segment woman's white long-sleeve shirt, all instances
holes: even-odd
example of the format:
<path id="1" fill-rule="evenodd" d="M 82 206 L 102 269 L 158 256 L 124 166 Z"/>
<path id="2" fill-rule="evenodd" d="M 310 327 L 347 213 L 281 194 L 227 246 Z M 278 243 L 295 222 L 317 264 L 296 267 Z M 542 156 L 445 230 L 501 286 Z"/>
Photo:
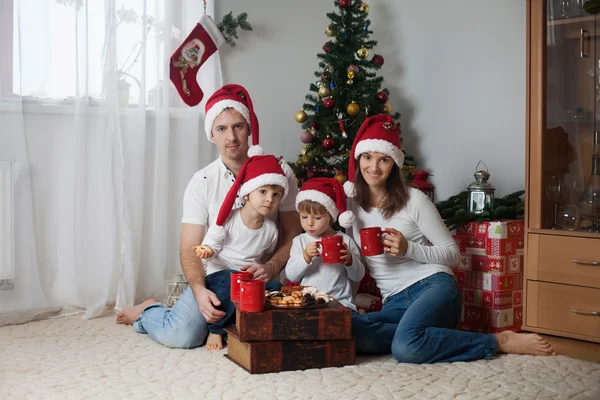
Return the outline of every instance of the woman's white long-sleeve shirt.
<path id="1" fill-rule="evenodd" d="M 438 272 L 443 272 L 453 275 L 451 266 L 458 265 L 460 258 L 459 249 L 440 216 L 435 206 L 426 195 L 416 188 L 409 188 L 410 199 L 405 208 L 398 212 L 389 221 L 384 218 L 376 207 L 367 212 L 351 199 L 348 199 L 348 206 L 355 213 L 356 221 L 352 228 L 348 230 L 350 235 L 360 247 L 360 229 L 370 227 L 393 228 L 401 232 L 409 242 L 405 256 L 390 256 L 386 254 L 365 257 L 366 263 L 370 273 L 376 281 L 384 300 L 423 279 Z"/>
<path id="2" fill-rule="evenodd" d="M 314 286 L 320 291 L 325 292 L 350 309 L 357 311 L 354 300 L 351 282 L 359 282 L 364 275 L 365 271 L 360 251 L 355 242 L 347 235 L 341 232 L 335 234 L 342 236 L 352 256 L 352 263 L 349 267 L 343 264 L 325 264 L 320 256 L 314 257 L 310 263 L 306 263 L 303 254 L 304 250 L 308 244 L 319 240 L 322 238 L 312 236 L 306 233 L 301 234 L 294 238 L 289 259 L 285 268 L 285 273 L 288 279 L 293 282 L 300 281 L 303 286 Z"/>

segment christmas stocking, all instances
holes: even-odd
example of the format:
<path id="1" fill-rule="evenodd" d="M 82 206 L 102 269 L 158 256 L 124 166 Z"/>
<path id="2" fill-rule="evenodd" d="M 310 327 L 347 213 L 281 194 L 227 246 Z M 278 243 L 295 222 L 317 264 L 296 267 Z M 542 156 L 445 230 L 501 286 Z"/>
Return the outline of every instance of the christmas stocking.
<path id="1" fill-rule="evenodd" d="M 208 15 L 204 14 L 201 18 L 199 22 L 185 40 L 173 54 L 170 59 L 170 79 L 174 84 L 184 102 L 190 106 L 195 106 L 203 99 L 203 93 L 197 82 L 196 75 L 201 66 L 219 47 L 225 43 L 225 39 L 214 22 Z"/>

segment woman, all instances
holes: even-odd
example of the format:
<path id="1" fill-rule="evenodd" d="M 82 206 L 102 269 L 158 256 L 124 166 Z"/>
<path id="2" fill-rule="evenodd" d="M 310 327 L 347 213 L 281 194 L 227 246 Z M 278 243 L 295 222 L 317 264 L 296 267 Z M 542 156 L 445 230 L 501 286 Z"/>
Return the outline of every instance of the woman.
<path id="1" fill-rule="evenodd" d="M 461 315 L 461 295 L 450 267 L 459 263 L 459 250 L 432 202 L 420 191 L 410 187 L 404 182 L 400 168 L 404 161 L 399 132 L 390 116 L 382 114 L 366 119 L 356 135 L 351 152 L 348 171 L 349 180 L 343 187 L 350 198 L 349 207 L 356 215 L 356 221 L 349 233 L 361 248 L 359 230 L 368 227 L 383 227 L 389 233 L 384 236 L 384 254 L 365 257 L 369 270 L 384 297 L 382 311 L 353 316 L 352 333 L 356 340 L 357 351 L 362 353 L 381 354 L 392 353 L 399 362 L 422 363 L 465 361 L 492 357 L 497 352 L 539 355 L 555 355 L 550 344 L 537 334 L 519 334 L 509 331 L 496 334 L 484 334 L 454 330 Z"/>

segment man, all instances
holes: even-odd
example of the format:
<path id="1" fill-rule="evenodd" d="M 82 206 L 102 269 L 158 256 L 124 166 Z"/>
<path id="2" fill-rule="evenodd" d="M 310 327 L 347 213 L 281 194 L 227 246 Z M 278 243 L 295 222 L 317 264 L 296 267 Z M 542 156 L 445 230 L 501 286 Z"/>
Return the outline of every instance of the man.
<path id="1" fill-rule="evenodd" d="M 117 317 L 117 323 L 131 324 L 138 333 L 147 333 L 157 342 L 172 348 L 193 348 L 203 344 L 208 333 L 206 324 L 217 322 L 225 316 L 225 312 L 216 309 L 220 302 L 214 293 L 206 288 L 204 267 L 192 247 L 201 244 L 208 227 L 214 225 L 220 206 L 241 168 L 249 156 L 248 136 L 252 134 L 252 143 L 257 147 L 259 140 L 259 127 L 250 96 L 241 85 L 225 85 L 214 93 L 206 104 L 205 129 L 208 139 L 216 144 L 221 157 L 192 176 L 184 195 L 182 224 L 180 238 L 180 259 L 183 272 L 190 285 L 178 300 L 172 310 L 166 309 L 155 299 L 150 299 L 137 306 L 125 308 Z M 288 259 L 293 238 L 301 232 L 298 215 L 295 209 L 295 198 L 298 191 L 297 181 L 291 169 L 287 167 L 283 169 L 288 179 L 289 191 L 274 217 L 280 228 L 281 234 L 280 244 L 271 259 L 264 264 L 254 264 L 241 268 L 253 273 L 255 279 L 272 280 L 283 269 Z M 233 207 L 240 207 L 244 201 L 240 198 Z"/>

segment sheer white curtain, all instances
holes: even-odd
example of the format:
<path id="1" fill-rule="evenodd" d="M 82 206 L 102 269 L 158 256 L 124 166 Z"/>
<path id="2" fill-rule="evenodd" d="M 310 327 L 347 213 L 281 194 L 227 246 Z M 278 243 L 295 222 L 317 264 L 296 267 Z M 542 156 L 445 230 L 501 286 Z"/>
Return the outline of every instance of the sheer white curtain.
<path id="1" fill-rule="evenodd" d="M 34 8 L 27 0 L 14 0 L 12 4 L 12 37 L 1 38 L 0 55 L 11 54 L 12 67 L 3 66 L 0 75 L 0 158 L 13 166 L 14 269 L 0 276 L 6 290 L 0 290 L 0 324 L 23 322 L 57 310 L 61 313 L 84 311 L 84 318 L 93 318 L 115 304 L 118 309 L 150 296 L 164 297 L 164 281 L 179 269 L 178 245 L 183 191 L 192 174 L 215 158 L 217 152 L 202 133 L 203 103 L 193 109 L 183 105 L 169 79 L 169 57 L 191 30 L 204 11 L 202 1 L 122 0 L 38 0 Z M 201 67 L 198 79 L 206 97 L 222 84 L 218 52 Z M 213 1 L 207 1 L 207 13 L 213 17 Z"/>

